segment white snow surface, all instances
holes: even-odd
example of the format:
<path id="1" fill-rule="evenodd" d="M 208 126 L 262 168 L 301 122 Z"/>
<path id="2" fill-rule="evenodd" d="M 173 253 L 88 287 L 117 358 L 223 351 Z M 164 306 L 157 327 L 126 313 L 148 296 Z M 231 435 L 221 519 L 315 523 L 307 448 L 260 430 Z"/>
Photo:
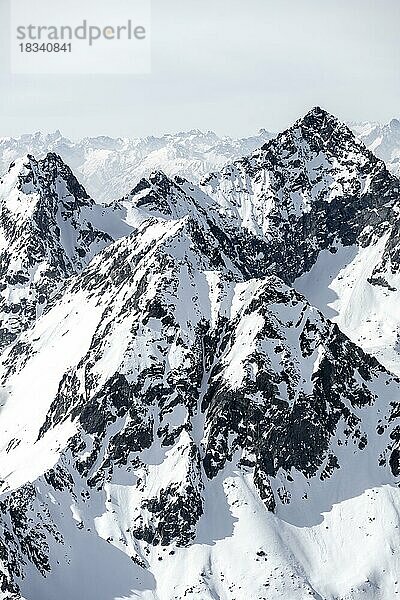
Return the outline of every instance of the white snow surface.
<path id="1" fill-rule="evenodd" d="M 400 274 L 394 274 L 389 272 L 385 274 L 389 286 L 372 285 L 369 281 L 375 268 L 380 264 L 387 239 L 387 234 L 366 248 L 355 246 L 339 247 L 335 255 L 328 251 L 321 252 L 316 263 L 309 272 L 300 277 L 294 284 L 295 288 L 303 294 L 329 318 L 338 324 L 341 330 L 353 341 L 367 352 L 375 356 L 386 368 L 400 376 Z"/>

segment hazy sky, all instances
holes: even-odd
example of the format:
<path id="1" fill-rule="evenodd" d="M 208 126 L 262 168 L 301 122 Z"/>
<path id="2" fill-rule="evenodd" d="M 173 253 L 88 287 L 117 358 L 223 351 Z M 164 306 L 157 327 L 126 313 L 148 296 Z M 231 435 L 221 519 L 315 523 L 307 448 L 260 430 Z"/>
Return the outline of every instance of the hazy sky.
<path id="1" fill-rule="evenodd" d="M 63 134 L 74 138 L 89 135 L 133 136 L 196 128 L 214 130 L 221 134 L 248 135 L 263 127 L 275 131 L 283 129 L 314 105 L 321 105 L 344 120 L 386 120 L 400 116 L 400 0 L 152 0 L 152 71 L 151 75 L 107 76 L 11 76 L 7 71 L 7 44 L 2 34 L 2 71 L 0 77 L 0 135 L 17 135 L 23 132 L 61 130 Z M 8 23 L 7 0 L 0 0 L 0 30 L 3 34 Z"/>

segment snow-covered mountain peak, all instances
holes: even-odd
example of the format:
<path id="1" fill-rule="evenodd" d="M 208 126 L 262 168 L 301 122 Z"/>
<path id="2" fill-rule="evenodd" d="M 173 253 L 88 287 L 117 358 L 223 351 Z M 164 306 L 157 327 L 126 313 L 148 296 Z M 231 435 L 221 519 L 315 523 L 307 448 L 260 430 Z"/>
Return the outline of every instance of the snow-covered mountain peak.
<path id="1" fill-rule="evenodd" d="M 304 160 L 312 160 L 317 158 L 319 154 L 323 155 L 327 162 L 333 166 L 336 160 L 340 167 L 343 162 L 357 161 L 360 166 L 369 163 L 370 166 L 379 162 L 355 135 L 349 127 L 335 116 L 320 107 L 314 107 L 307 114 L 296 121 L 291 127 L 263 146 L 266 150 L 270 145 L 276 150 L 279 144 L 287 144 L 296 148 Z M 310 165 L 312 169 L 317 165 Z"/>
<path id="2" fill-rule="evenodd" d="M 202 213 L 202 218 L 206 220 L 206 212 L 209 211 L 209 218 L 216 212 L 211 199 L 195 185 L 180 176 L 168 177 L 163 171 L 154 171 L 146 178 L 142 178 L 127 196 L 110 205 L 115 210 L 121 214 L 121 218 L 132 227 L 136 227 L 144 220 L 150 217 L 164 218 L 170 220 L 190 216 L 198 218 Z"/>
<path id="3" fill-rule="evenodd" d="M 4 348 L 10 342 L 43 311 L 50 297 L 60 286 L 65 279 L 84 268 L 98 251 L 119 236 L 118 231 L 124 229 L 123 225 L 117 227 L 114 236 L 113 219 L 104 208 L 94 203 L 68 167 L 56 153 L 49 153 L 42 159 L 38 160 L 30 154 L 14 163 L 0 182 L 0 272 L 2 279 L 0 294 L 0 347 Z"/>
<path id="4" fill-rule="evenodd" d="M 37 160 L 33 155 L 29 154 L 10 164 L 7 174 L 0 181 L 0 195 L 9 204 L 10 196 L 13 196 L 12 191 L 13 187 L 24 195 L 31 202 L 35 201 L 44 204 L 53 202 L 52 211 L 57 210 L 60 203 L 66 209 L 78 211 L 84 206 L 91 206 L 93 202 L 75 176 L 58 154 L 48 153 L 43 159 Z M 17 200 L 22 201 L 21 195 Z"/>
<path id="5" fill-rule="evenodd" d="M 223 215 L 267 242 L 268 247 L 263 249 L 272 270 L 291 285 L 297 277 L 304 276 L 318 264 L 310 280 L 310 296 L 305 285 L 299 288 L 330 317 L 331 312 L 326 306 L 327 299 L 332 298 L 332 304 L 339 307 L 338 321 L 345 332 L 356 342 L 375 354 L 389 368 L 400 374 L 399 344 L 400 328 L 398 317 L 391 307 L 398 304 L 400 252 L 399 246 L 400 182 L 372 152 L 343 124 L 323 110 L 313 109 L 310 113 L 248 157 L 235 162 L 203 180 L 202 189 L 214 199 Z M 322 293 L 315 277 L 322 277 L 324 260 L 330 267 L 332 280 L 327 285 L 334 285 L 338 298 L 327 289 Z M 382 330 L 382 321 L 376 314 L 382 314 L 383 306 L 391 318 L 391 325 Z M 347 287 L 342 285 L 343 271 L 348 266 Z"/>
<path id="6" fill-rule="evenodd" d="M 318 107 L 314 107 L 304 116 L 297 121 L 288 131 L 303 141 L 305 141 L 314 152 L 319 152 L 333 155 L 343 153 L 360 153 L 365 154 L 365 150 L 349 127 L 335 116 L 324 109 Z"/>
<path id="7" fill-rule="evenodd" d="M 328 210 L 326 206 L 331 205 L 330 218 L 337 220 L 339 212 L 348 212 L 347 217 L 364 206 L 368 209 L 372 195 L 376 206 L 395 201 L 398 195 L 399 181 L 389 173 L 384 163 L 376 157 L 360 142 L 346 125 L 322 109 L 315 108 L 289 128 L 248 156 L 224 167 L 221 171 L 206 177 L 202 182 L 202 187 L 220 206 L 222 211 L 238 222 L 244 227 L 259 236 L 270 236 L 277 223 L 293 222 L 299 218 L 311 221 L 310 215 L 313 211 Z"/>
<path id="8" fill-rule="evenodd" d="M 148 178 L 150 183 L 153 185 L 158 186 L 164 186 L 164 185 L 168 186 L 172 184 L 171 178 L 166 175 L 162 170 L 155 170 L 150 173 Z"/>
<path id="9" fill-rule="evenodd" d="M 314 106 L 303 116 L 298 119 L 294 126 L 302 123 L 306 127 L 313 129 L 318 129 L 322 130 L 328 126 L 332 129 L 333 128 L 343 128 L 343 123 L 336 116 L 329 112 L 325 109 L 319 106 Z"/>

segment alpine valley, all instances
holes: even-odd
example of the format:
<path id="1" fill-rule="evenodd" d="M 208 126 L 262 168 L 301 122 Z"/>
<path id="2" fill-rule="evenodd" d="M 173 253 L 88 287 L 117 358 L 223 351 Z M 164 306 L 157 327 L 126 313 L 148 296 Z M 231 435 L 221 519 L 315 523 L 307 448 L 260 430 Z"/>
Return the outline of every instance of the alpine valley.
<path id="1" fill-rule="evenodd" d="M 387 129 L 363 125 L 348 127 L 317 106 L 276 138 L 265 132 L 242 141 L 216 140 L 211 133 L 177 134 L 186 139 L 184 154 L 169 154 L 168 168 L 142 174 L 135 158 L 124 170 L 128 142 L 101 139 L 118 162 L 120 175 L 114 182 L 101 170 L 93 200 L 46 136 L 38 137 L 39 153 L 23 155 L 16 141 L 2 141 L 2 155 L 13 158 L 0 180 L 0 600 L 306 600 L 392 600 L 400 596 L 400 186 L 396 173 L 396 150 L 390 146 L 390 168 L 363 143 L 385 152 L 397 134 L 395 119 Z M 155 154 L 142 160 L 160 168 L 165 144 L 152 138 Z M 72 168 L 90 164 L 69 147 Z M 175 136 L 166 146 L 182 149 Z"/>

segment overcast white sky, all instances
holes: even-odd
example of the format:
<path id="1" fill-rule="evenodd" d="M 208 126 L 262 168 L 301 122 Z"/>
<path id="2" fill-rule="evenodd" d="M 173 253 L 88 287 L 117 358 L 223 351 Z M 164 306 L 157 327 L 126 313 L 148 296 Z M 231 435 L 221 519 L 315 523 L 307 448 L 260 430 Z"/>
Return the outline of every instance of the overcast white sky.
<path id="1" fill-rule="evenodd" d="M 7 45 L 3 34 L 0 49 L 3 58 L 0 79 L 0 135 L 18 135 L 24 132 L 61 130 L 64 135 L 77 138 L 87 135 L 135 136 L 198 128 L 236 136 L 252 134 L 262 127 L 275 131 L 283 129 L 314 105 L 321 105 L 344 120 L 387 120 L 400 116 L 400 0 L 152 0 L 152 35 L 153 65 L 151 75 L 109 76 L 13 76 L 7 73 Z M 8 23 L 7 0 L 0 0 L 0 30 L 4 33 Z"/>

